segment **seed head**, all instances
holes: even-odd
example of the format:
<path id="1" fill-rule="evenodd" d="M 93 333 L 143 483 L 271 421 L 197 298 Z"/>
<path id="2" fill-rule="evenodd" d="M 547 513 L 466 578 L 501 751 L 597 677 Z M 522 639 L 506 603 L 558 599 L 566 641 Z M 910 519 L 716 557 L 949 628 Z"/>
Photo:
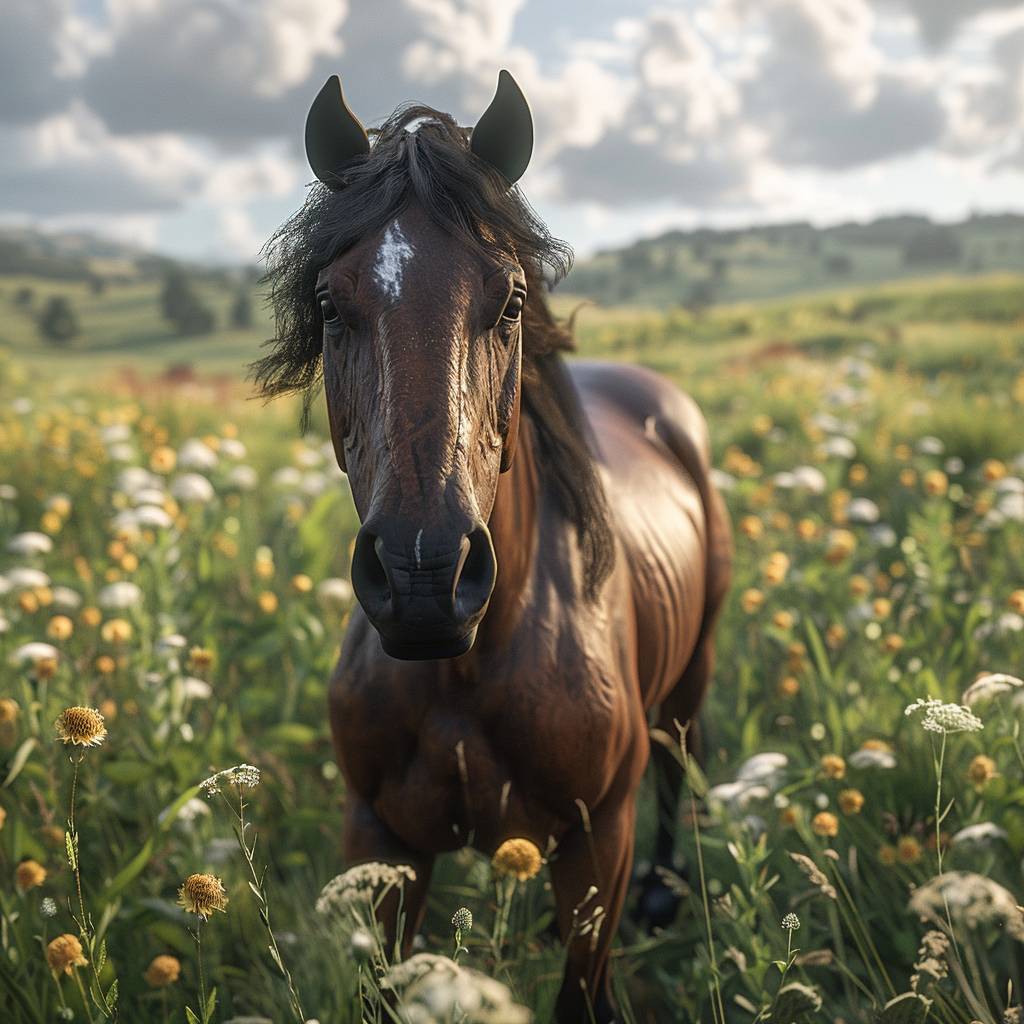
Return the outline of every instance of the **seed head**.
<path id="1" fill-rule="evenodd" d="M 800 927 L 800 921 L 798 917 L 795 913 L 787 913 L 782 919 L 781 926 L 784 930 L 792 932 L 798 930 Z"/>
<path id="2" fill-rule="evenodd" d="M 181 965 L 179 960 L 173 956 L 164 954 L 154 957 L 144 974 L 144 979 L 151 988 L 164 988 L 176 982 L 181 974 Z"/>
<path id="3" fill-rule="evenodd" d="M 541 868 L 542 860 L 540 851 L 531 840 L 523 838 L 513 838 L 501 843 L 492 860 L 492 865 L 498 874 L 512 876 L 522 882 L 535 876 Z"/>
<path id="4" fill-rule="evenodd" d="M 89 961 L 84 957 L 82 947 L 78 938 L 70 934 L 62 934 L 49 943 L 46 950 L 47 963 L 56 976 L 62 972 L 70 976 L 74 968 L 87 965 Z"/>
<path id="5" fill-rule="evenodd" d="M 95 709 L 75 706 L 64 710 L 54 723 L 58 738 L 66 745 L 99 746 L 107 736 L 103 715 Z"/>
<path id="6" fill-rule="evenodd" d="M 949 703 L 931 697 L 917 700 L 905 708 L 905 715 L 910 715 L 919 710 L 924 710 L 921 724 L 924 730 L 944 734 L 980 731 L 984 727 L 982 722 L 967 706 Z"/>
<path id="7" fill-rule="evenodd" d="M 57 911 L 57 906 L 55 901 L 50 897 L 46 897 L 41 901 L 40 908 L 40 912 L 43 917 L 48 918 L 56 917 Z"/>
<path id="8" fill-rule="evenodd" d="M 204 873 L 197 873 L 189 876 L 179 890 L 178 902 L 187 912 L 196 914 L 206 921 L 215 911 L 224 912 L 229 901 L 222 882 L 218 877 Z"/>
<path id="9" fill-rule="evenodd" d="M 460 907 L 453 916 L 452 921 L 453 927 L 459 932 L 468 932 L 472 929 L 473 923 L 473 919 L 471 911 L 465 907 Z"/>

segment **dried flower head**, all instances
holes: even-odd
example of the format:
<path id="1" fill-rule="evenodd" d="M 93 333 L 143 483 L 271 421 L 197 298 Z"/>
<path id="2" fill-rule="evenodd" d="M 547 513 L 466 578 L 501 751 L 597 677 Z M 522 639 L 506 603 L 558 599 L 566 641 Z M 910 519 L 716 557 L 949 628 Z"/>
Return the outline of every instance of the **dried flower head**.
<path id="1" fill-rule="evenodd" d="M 942 928 L 945 924 L 947 905 L 954 924 L 974 930 L 986 925 L 992 925 L 1024 943 L 1024 918 L 1013 895 L 1001 885 L 980 874 L 962 871 L 951 871 L 933 878 L 914 891 L 909 902 L 909 910 Z"/>
<path id="2" fill-rule="evenodd" d="M 930 697 L 917 700 L 905 708 L 905 715 L 910 715 L 920 709 L 924 712 L 921 723 L 924 730 L 944 734 L 980 731 L 984 727 L 982 721 L 969 710 L 968 706 L 948 703 Z"/>
<path id="3" fill-rule="evenodd" d="M 824 895 L 833 900 L 837 899 L 837 892 L 833 885 L 829 882 L 827 877 L 810 858 L 803 854 L 791 852 L 788 854 L 812 884 Z"/>
<path id="4" fill-rule="evenodd" d="M 155 957 L 144 973 L 144 979 L 151 988 L 164 988 L 176 982 L 181 974 L 181 965 L 179 960 L 171 955 L 163 954 Z"/>
<path id="5" fill-rule="evenodd" d="M 471 911 L 465 907 L 460 907 L 453 916 L 452 920 L 452 924 L 456 931 L 463 932 L 467 932 L 471 930 L 473 925 L 473 919 Z"/>
<path id="6" fill-rule="evenodd" d="M 43 866 L 33 859 L 25 859 L 18 864 L 15 871 L 15 879 L 17 887 L 22 893 L 41 885 L 46 881 L 47 871 Z"/>
<path id="7" fill-rule="evenodd" d="M 71 975 L 74 968 L 87 965 L 88 961 L 83 954 L 83 949 L 78 938 L 70 934 L 62 934 L 51 941 L 46 947 L 46 960 L 52 972 L 56 975 L 62 973 Z"/>
<path id="8" fill-rule="evenodd" d="M 228 900 L 222 881 L 213 875 L 202 873 L 196 873 L 189 876 L 179 890 L 178 902 L 187 912 L 195 914 L 206 920 L 215 912 L 225 912 Z"/>
<path id="9" fill-rule="evenodd" d="M 65 745 L 94 746 L 101 745 L 107 735 L 103 714 L 92 708 L 74 706 L 64 710 L 53 723 L 58 737 Z"/>
<path id="10" fill-rule="evenodd" d="M 535 876 L 541 868 L 542 862 L 541 852 L 531 840 L 523 838 L 513 838 L 502 843 L 493 856 L 492 865 L 498 874 L 512 876 L 522 882 Z"/>
<path id="11" fill-rule="evenodd" d="M 40 914 L 45 918 L 52 918 L 56 916 L 58 909 L 55 900 L 50 897 L 45 897 L 40 904 Z"/>
<path id="12" fill-rule="evenodd" d="M 200 789 L 208 796 L 212 796 L 220 792 L 220 786 L 225 784 L 234 785 L 244 788 L 256 788 L 260 782 L 260 770 L 252 765 L 243 763 L 220 771 L 200 783 Z"/>
<path id="13" fill-rule="evenodd" d="M 795 913 L 788 913 L 782 918 L 781 927 L 785 930 L 791 932 L 800 929 L 800 921 L 798 917 Z"/>

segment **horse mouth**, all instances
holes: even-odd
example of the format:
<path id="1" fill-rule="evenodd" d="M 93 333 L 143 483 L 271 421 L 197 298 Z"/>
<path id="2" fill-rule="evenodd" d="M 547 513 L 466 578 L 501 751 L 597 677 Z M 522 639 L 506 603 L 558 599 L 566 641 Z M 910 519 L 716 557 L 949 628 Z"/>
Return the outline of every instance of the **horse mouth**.
<path id="1" fill-rule="evenodd" d="M 378 630 L 382 648 L 387 655 L 398 660 L 411 661 L 437 660 L 455 658 L 467 653 L 472 647 L 475 640 L 477 630 L 475 626 L 467 632 L 456 636 L 425 639 L 399 638 L 389 637 Z"/>

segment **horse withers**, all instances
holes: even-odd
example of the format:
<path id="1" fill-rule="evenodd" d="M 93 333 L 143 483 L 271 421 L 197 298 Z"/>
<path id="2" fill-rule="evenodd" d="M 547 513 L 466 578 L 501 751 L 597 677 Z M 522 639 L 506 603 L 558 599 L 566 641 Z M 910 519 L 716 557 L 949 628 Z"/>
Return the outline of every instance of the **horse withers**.
<path id="1" fill-rule="evenodd" d="M 668 730 L 695 717 L 712 673 L 714 624 L 730 572 L 730 531 L 723 503 L 710 482 L 707 426 L 693 401 L 656 374 L 632 366 L 562 361 L 573 340 L 545 303 L 545 283 L 567 273 L 572 250 L 548 233 L 514 185 L 532 155 L 533 127 L 528 105 L 511 76 L 502 71 L 494 99 L 471 132 L 429 106 L 400 107 L 369 139 L 332 76 L 314 102 L 306 123 L 306 151 L 317 178 L 304 206 L 268 243 L 269 276 L 278 336 L 255 373 L 266 395 L 324 384 L 333 443 L 361 520 L 350 571 L 358 600 L 330 686 L 330 721 L 346 788 L 345 858 L 409 864 L 417 875 L 404 891 L 407 944 L 421 920 L 434 857 L 469 844 L 490 856 L 506 838 L 527 838 L 549 853 L 549 866 L 567 961 L 556 1013 L 561 1022 L 616 1021 L 607 961 L 631 875 L 637 790 L 650 753 L 649 720 Z M 662 782 L 658 858 L 670 862 L 680 778 L 674 764 Z M 573 915 L 580 906 L 603 907 L 603 927 L 582 936 Z"/>

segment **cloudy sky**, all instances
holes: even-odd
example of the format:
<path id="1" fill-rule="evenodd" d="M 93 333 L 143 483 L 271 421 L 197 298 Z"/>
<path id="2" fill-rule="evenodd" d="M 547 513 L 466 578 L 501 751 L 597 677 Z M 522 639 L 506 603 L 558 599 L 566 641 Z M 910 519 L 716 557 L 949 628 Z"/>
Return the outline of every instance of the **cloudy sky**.
<path id="1" fill-rule="evenodd" d="M 300 203 L 311 176 L 300 145 L 307 105 L 329 73 L 340 73 L 351 105 L 372 126 L 405 99 L 427 102 L 471 125 L 490 100 L 499 67 L 509 67 L 530 99 L 538 135 L 534 161 L 521 184 L 540 214 L 582 254 L 674 226 L 729 225 L 805 217 L 821 224 L 907 209 L 952 219 L 975 209 L 1024 209 L 1024 5 L 1018 0 L 384 0 L 12 0 L 6 0 L 0 41 L 0 220 L 94 229 L 174 254 L 224 262 L 253 259 L 267 234 Z"/>

